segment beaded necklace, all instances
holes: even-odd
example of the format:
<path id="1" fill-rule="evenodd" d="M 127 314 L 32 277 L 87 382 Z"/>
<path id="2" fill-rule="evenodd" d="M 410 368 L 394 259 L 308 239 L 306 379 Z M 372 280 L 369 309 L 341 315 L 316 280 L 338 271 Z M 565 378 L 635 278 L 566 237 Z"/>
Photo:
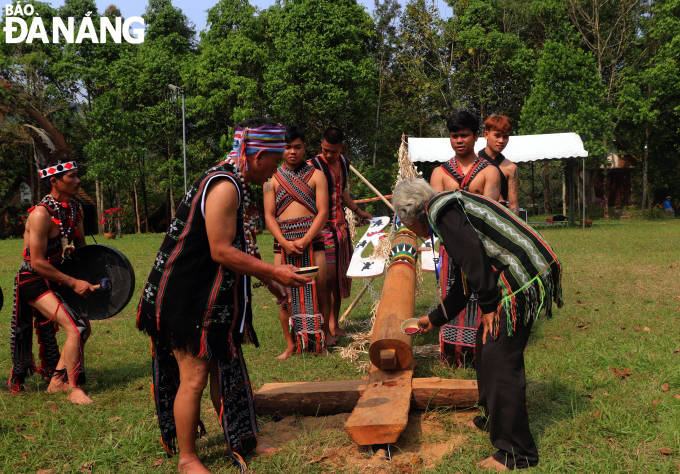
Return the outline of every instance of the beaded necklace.
<path id="1" fill-rule="evenodd" d="M 53 222 L 59 225 L 60 232 L 60 236 L 70 242 L 73 238 L 77 229 L 75 224 L 77 212 L 77 203 L 73 200 L 69 203 L 61 202 L 57 201 L 51 194 L 47 194 L 41 201 L 59 218 L 53 218 Z M 69 226 L 65 229 L 64 226 L 65 220 Z M 70 206 L 70 216 L 67 210 Z"/>
<path id="2" fill-rule="evenodd" d="M 242 191 L 243 201 L 243 224 L 246 243 L 246 253 L 251 255 L 261 260 L 259 249 L 254 232 L 255 228 L 255 221 L 250 204 L 251 204 L 251 200 L 250 187 L 246 184 L 244 179 L 234 160 L 231 158 L 227 158 L 226 162 L 234 168 L 234 174 L 238 179 Z"/>

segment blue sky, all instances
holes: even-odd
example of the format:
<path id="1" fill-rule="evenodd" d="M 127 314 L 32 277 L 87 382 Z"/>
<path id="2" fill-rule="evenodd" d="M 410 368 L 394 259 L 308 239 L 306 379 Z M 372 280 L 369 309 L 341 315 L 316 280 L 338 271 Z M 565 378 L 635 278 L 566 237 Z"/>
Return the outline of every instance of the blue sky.
<path id="1" fill-rule="evenodd" d="M 205 30 L 206 24 L 207 10 L 218 2 L 215 0 L 173 0 L 173 4 L 182 10 L 196 26 L 197 31 Z M 141 16 L 144 12 L 147 2 L 143 0 L 95 0 L 100 14 L 111 4 L 115 4 L 121 10 L 121 14 L 126 18 L 134 16 Z M 275 3 L 275 0 L 250 0 L 251 4 L 262 9 L 267 8 Z M 451 16 L 451 9 L 446 4 L 445 0 L 438 0 L 440 10 L 445 17 Z M 372 13 L 374 6 L 374 0 L 358 0 L 359 4 L 364 5 L 368 12 Z M 63 0 L 53 0 L 51 3 L 54 8 L 59 7 L 63 5 Z M 400 3 L 405 4 L 404 0 Z"/>

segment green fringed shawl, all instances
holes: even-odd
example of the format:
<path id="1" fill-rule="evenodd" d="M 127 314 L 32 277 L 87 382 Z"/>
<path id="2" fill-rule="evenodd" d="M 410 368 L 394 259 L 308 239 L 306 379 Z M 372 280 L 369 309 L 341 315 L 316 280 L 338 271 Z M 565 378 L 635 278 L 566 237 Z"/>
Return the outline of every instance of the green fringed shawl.
<path id="1" fill-rule="evenodd" d="M 436 225 L 440 213 L 455 202 L 461 207 L 468 221 L 480 238 L 495 270 L 499 272 L 498 283 L 502 296 L 498 309 L 494 330 L 494 337 L 499 333 L 499 311 L 505 308 L 508 324 L 508 335 L 512 336 L 518 319 L 524 324 L 536 319 L 543 308 L 548 317 L 552 317 L 552 302 L 556 303 L 558 308 L 563 306 L 561 282 L 562 265 L 549 245 L 537 232 L 499 203 L 485 197 L 463 191 L 452 191 L 437 195 L 427 204 L 427 212 L 430 223 L 435 232 L 442 238 Z"/>

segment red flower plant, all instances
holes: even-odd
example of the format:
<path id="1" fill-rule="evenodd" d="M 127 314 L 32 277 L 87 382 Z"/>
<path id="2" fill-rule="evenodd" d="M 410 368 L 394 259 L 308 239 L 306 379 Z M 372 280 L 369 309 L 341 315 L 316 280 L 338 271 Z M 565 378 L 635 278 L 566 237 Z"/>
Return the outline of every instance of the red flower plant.
<path id="1" fill-rule="evenodd" d="M 100 214 L 100 222 L 104 227 L 106 232 L 112 232 L 117 219 L 122 219 L 122 211 L 120 207 L 106 209 L 104 214 Z"/>

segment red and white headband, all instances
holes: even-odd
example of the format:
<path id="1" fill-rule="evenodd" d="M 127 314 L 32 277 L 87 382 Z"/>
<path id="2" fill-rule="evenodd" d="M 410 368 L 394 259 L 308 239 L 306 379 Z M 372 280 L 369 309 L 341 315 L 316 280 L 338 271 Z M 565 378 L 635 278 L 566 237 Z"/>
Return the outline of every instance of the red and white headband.
<path id="1" fill-rule="evenodd" d="M 77 166 L 76 161 L 69 161 L 71 162 L 62 163 L 39 170 L 40 177 L 43 178 L 49 177 L 55 175 L 72 170 L 76 170 Z"/>

